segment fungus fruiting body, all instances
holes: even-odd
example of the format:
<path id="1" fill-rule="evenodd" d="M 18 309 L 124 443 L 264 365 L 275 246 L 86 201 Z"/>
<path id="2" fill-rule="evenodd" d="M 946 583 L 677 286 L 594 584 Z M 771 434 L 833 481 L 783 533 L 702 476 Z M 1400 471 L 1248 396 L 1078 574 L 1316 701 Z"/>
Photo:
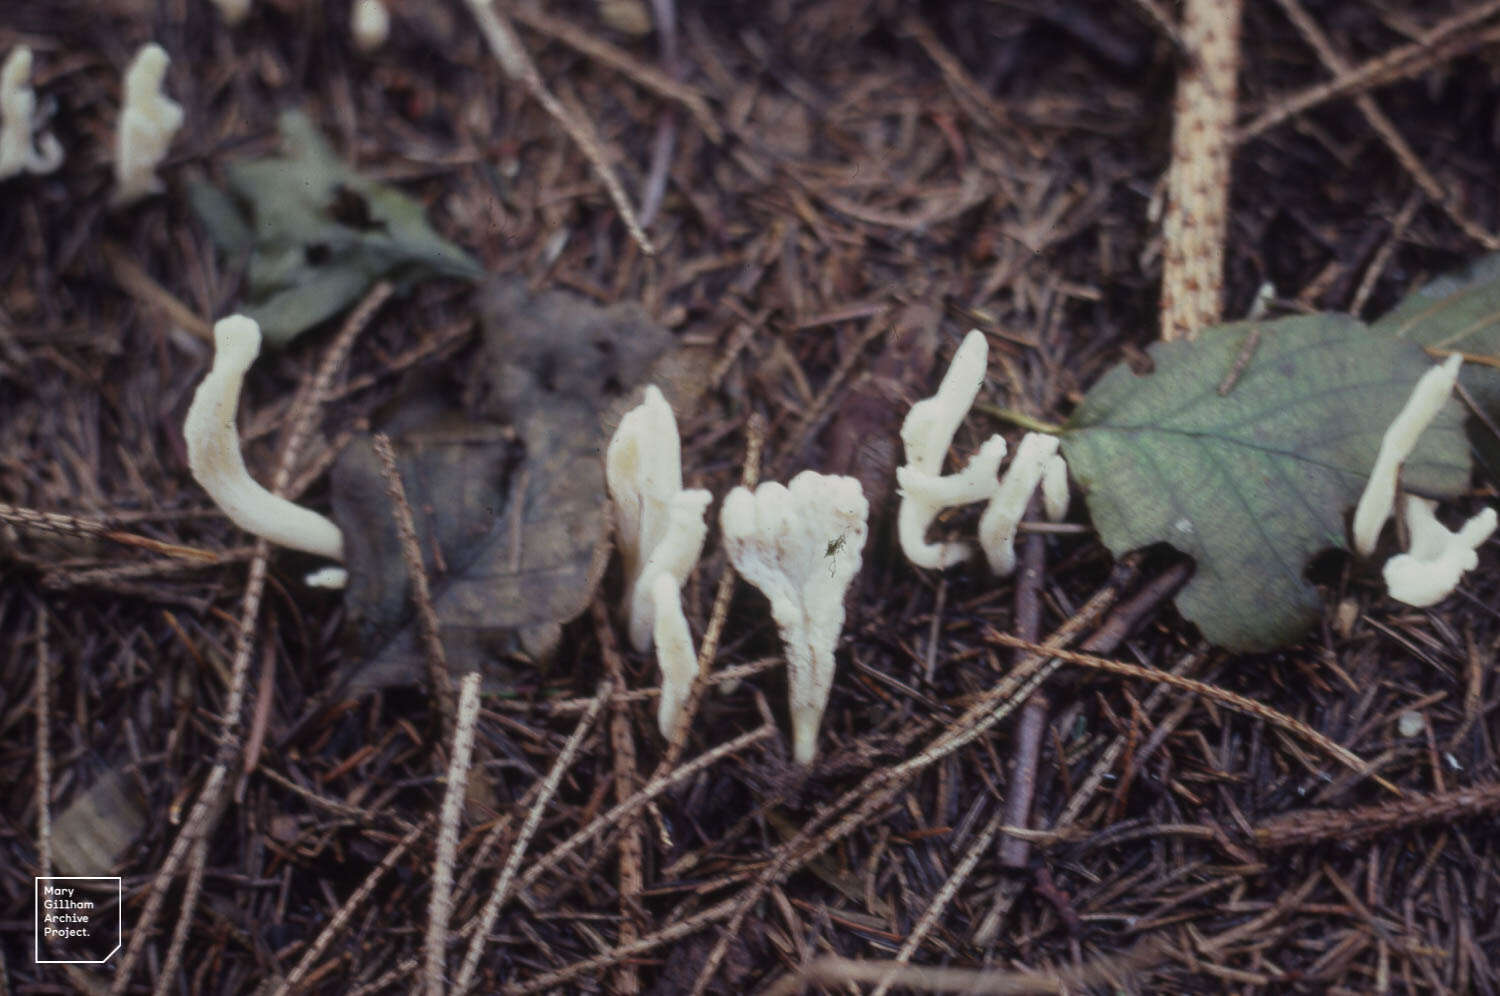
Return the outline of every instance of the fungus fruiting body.
<path id="1" fill-rule="evenodd" d="M 668 573 L 680 587 L 698 559 L 708 529 L 703 516 L 712 496 L 703 489 L 682 489 L 680 440 L 671 408 L 656 386 L 647 386 L 643 402 L 623 417 L 605 452 L 606 483 L 615 507 L 616 535 L 624 563 L 630 643 L 640 652 L 651 648 L 654 614 L 651 600 L 656 575 Z"/>
<path id="2" fill-rule="evenodd" d="M 927 541 L 927 530 L 942 509 L 984 500 L 994 493 L 996 476 L 1005 457 L 1005 440 L 998 436 L 991 436 L 960 472 L 944 477 L 922 470 L 911 464 L 896 468 L 896 482 L 901 492 L 901 506 L 896 515 L 896 533 L 907 559 L 917 566 L 941 570 L 967 560 L 971 549 L 969 544 L 957 541 L 934 543 Z"/>
<path id="3" fill-rule="evenodd" d="M 1453 354 L 1442 364 L 1424 373 L 1417 381 L 1407 402 L 1384 433 L 1374 465 L 1357 504 L 1352 525 L 1354 549 L 1363 557 L 1373 552 L 1384 524 L 1391 514 L 1394 506 L 1397 473 L 1423 432 L 1449 398 L 1457 378 L 1462 359 L 1459 354 Z"/>
<path id="4" fill-rule="evenodd" d="M 36 174 L 49 173 L 57 169 L 63 161 L 63 150 L 55 137 L 50 134 L 36 134 L 34 118 L 36 98 L 30 83 L 33 58 L 30 48 L 19 44 L 10 53 L 0 71 L 0 181 L 27 171 Z"/>
<path id="5" fill-rule="evenodd" d="M 939 474 L 947 450 L 957 429 L 973 404 L 985 376 L 988 349 L 983 333 L 973 329 L 965 338 L 956 352 L 935 395 L 914 404 L 903 422 L 901 433 L 907 464 L 929 474 Z"/>
<path id="6" fill-rule="evenodd" d="M 184 433 L 191 473 L 231 521 L 247 531 L 282 546 L 341 561 L 343 557 L 343 538 L 340 529 L 328 518 L 267 491 L 250 477 L 242 456 L 236 425 L 236 414 L 244 375 L 258 354 L 262 339 L 258 324 L 248 317 L 236 315 L 223 318 L 214 325 L 215 355 L 212 367 L 197 389 L 185 420 Z"/>
<path id="7" fill-rule="evenodd" d="M 844 595 L 861 562 L 861 553 L 867 537 L 868 504 L 856 479 L 804 471 L 785 486 L 773 482 L 763 483 L 754 491 L 739 486 L 726 498 L 721 511 L 721 527 L 728 555 L 737 572 L 767 597 L 785 649 L 789 676 L 793 755 L 800 764 L 810 764 L 816 755 L 818 731 L 831 689 L 835 665 L 835 647 L 844 622 Z"/>
<path id="8" fill-rule="evenodd" d="M 991 436 L 962 472 L 944 477 L 940 470 L 956 430 L 975 400 L 985 374 L 988 350 L 983 334 L 974 329 L 962 341 L 935 395 L 914 404 L 903 422 L 901 433 L 906 464 L 896 470 L 901 499 L 897 519 L 899 543 L 905 556 L 916 566 L 941 570 L 966 560 L 972 548 L 962 541 L 931 543 L 925 537 L 935 517 L 945 508 L 985 500 L 994 491 L 996 474 L 1007 448 L 1000 436 Z"/>
<path id="9" fill-rule="evenodd" d="M 1019 524 L 1038 486 L 1043 483 L 1048 466 L 1056 455 L 1060 442 L 1057 437 L 1040 433 L 1028 433 L 1022 439 L 1007 471 L 997 487 L 979 522 L 979 540 L 991 568 L 998 575 L 1007 576 L 1014 570 L 1016 561 L 1014 543 Z M 1066 500 L 1062 502 L 1065 513 Z"/>
<path id="10" fill-rule="evenodd" d="M 1070 497 L 1068 481 L 1068 469 L 1064 457 L 1059 453 L 1053 453 L 1047 460 L 1043 472 L 1041 486 L 1043 497 L 1044 513 L 1049 521 L 1058 522 L 1066 518 Z"/>
<path id="11" fill-rule="evenodd" d="M 1467 521 L 1456 533 L 1447 529 L 1434 515 L 1435 502 L 1408 494 L 1405 498 L 1405 517 L 1411 545 L 1407 552 L 1392 557 L 1385 565 L 1383 573 L 1390 595 L 1397 600 L 1418 607 L 1426 607 L 1437 603 L 1454 591 L 1465 572 L 1478 566 L 1477 548 L 1496 530 L 1497 518 L 1494 508 L 1486 508 Z"/>
<path id="12" fill-rule="evenodd" d="M 351 12 L 351 31 L 355 45 L 361 51 L 367 53 L 372 52 L 384 44 L 390 32 L 390 15 L 382 0 L 355 0 Z"/>
<path id="13" fill-rule="evenodd" d="M 112 202 L 117 206 L 125 206 L 163 189 L 155 171 L 165 156 L 173 137 L 184 121 L 182 107 L 162 93 L 162 85 L 170 59 L 159 45 L 148 43 L 135 56 L 125 74 L 123 104 L 117 131 L 115 166 L 116 188 Z"/>
<path id="14" fill-rule="evenodd" d="M 697 657 L 675 579 L 667 573 L 657 574 L 653 584 L 653 640 L 662 677 L 657 717 L 659 729 L 663 737 L 670 739 L 684 707 L 698 668 Z"/>

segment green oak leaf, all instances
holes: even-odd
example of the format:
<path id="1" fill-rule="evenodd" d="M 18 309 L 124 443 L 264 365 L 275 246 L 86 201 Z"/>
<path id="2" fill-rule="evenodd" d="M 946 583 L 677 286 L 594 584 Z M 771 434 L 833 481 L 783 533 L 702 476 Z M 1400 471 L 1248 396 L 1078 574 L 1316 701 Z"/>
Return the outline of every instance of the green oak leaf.
<path id="1" fill-rule="evenodd" d="M 1234 650 L 1265 650 L 1297 641 L 1318 617 L 1322 605 L 1317 592 L 1303 576 L 1309 559 L 1324 549 L 1346 549 L 1345 513 L 1357 502 L 1386 428 L 1404 404 L 1417 378 L 1433 364 L 1416 344 L 1373 333 L 1355 319 L 1329 314 L 1210 327 L 1194 342 L 1157 343 L 1149 349 L 1155 372 L 1139 377 L 1123 364 L 1109 371 L 1088 393 L 1066 428 L 1061 446 L 1103 541 L 1115 555 L 1162 541 L 1194 557 L 1197 571 L 1175 599 L 1179 609 L 1210 641 Z M 1447 403 L 1402 471 L 1404 486 L 1432 498 L 1454 497 L 1468 484 L 1470 465 L 1459 403 Z M 1221 395 L 1226 376 L 1248 355 L 1237 380 Z M 1260 338 L 1252 351 L 1246 346 L 1256 329 Z"/>

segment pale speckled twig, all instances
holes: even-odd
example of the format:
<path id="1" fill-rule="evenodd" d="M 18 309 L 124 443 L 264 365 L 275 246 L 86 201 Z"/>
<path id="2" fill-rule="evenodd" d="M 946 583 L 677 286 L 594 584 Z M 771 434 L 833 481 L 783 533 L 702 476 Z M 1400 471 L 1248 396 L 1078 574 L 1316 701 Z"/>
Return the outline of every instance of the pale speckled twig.
<path id="1" fill-rule="evenodd" d="M 446 952 L 453 901 L 453 865 L 457 851 L 460 816 L 467 790 L 478 713 L 481 676 L 477 670 L 469 670 L 461 681 L 450 757 L 439 825 L 425 939 L 425 988 L 428 996 L 442 996 L 445 991 Z"/>
<path id="2" fill-rule="evenodd" d="M 1180 34 L 1187 49 L 1185 65 L 1180 66 L 1175 99 L 1171 162 L 1168 170 L 1166 214 L 1163 223 L 1163 267 L 1161 305 L 1161 338 L 1165 341 L 1195 338 L 1200 328 L 1219 320 L 1222 304 L 1224 253 L 1238 68 L 1241 0 L 1186 0 Z"/>
<path id="3" fill-rule="evenodd" d="M 472 931 L 464 960 L 452 991 L 460 996 L 471 987 L 487 935 L 493 927 L 521 862 L 549 804 L 606 702 L 612 700 L 615 687 L 607 678 L 602 683 L 548 772 L 507 857 L 506 862 L 483 908 L 475 920 L 465 927 L 465 932 Z"/>
<path id="4" fill-rule="evenodd" d="M 179 917 L 174 927 L 167 954 L 153 990 L 153 996 L 164 996 L 175 987 L 175 977 L 180 966 L 191 922 L 187 916 Z M 185 908 L 195 907 L 200 894 L 207 862 L 208 838 L 204 837 L 196 840 L 188 858 L 187 880 L 180 900 Z"/>

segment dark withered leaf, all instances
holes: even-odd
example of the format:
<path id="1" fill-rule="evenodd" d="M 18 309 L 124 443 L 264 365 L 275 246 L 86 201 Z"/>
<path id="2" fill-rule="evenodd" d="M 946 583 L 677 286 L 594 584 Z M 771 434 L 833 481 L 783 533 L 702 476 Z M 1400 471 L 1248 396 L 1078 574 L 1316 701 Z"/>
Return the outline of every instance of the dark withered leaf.
<path id="1" fill-rule="evenodd" d="M 535 450 L 501 425 L 463 420 L 409 432 L 394 440 L 399 471 L 413 513 L 448 663 L 455 673 L 483 666 L 492 685 L 508 683 L 504 662 L 545 656 L 560 624 L 584 610 L 603 570 L 607 537 L 602 474 L 592 427 L 579 425 L 550 439 L 554 450 Z M 335 467 L 332 480 L 334 517 L 347 536 L 360 538 L 346 543 L 350 583 L 344 597 L 350 627 L 361 655 L 337 683 L 344 694 L 417 681 L 425 674 L 425 657 L 411 605 L 411 587 L 384 478 L 368 439 L 348 447 Z"/>
<path id="2" fill-rule="evenodd" d="M 376 279 L 390 278 L 401 286 L 436 274 L 478 280 L 484 271 L 466 252 L 439 236 L 427 222 L 420 204 L 391 187 L 365 178 L 338 159 L 306 114 L 290 110 L 279 120 L 284 155 L 227 166 L 228 195 L 204 183 L 193 186 L 191 204 L 216 243 L 228 251 L 250 251 L 245 312 L 258 321 L 267 340 L 280 345 L 353 304 Z"/>
<path id="3" fill-rule="evenodd" d="M 603 462 L 606 414 L 632 397 L 644 380 L 670 368 L 672 337 L 632 304 L 603 309 L 567 292 L 531 293 L 518 283 L 500 279 L 480 294 L 486 345 L 476 366 L 478 411 L 426 417 L 393 437 L 399 469 L 413 513 L 448 662 L 455 673 L 482 666 L 494 686 L 509 684 L 508 666 L 549 657 L 564 624 L 587 608 L 607 562 L 609 533 Z M 344 599 L 357 657 L 334 684 L 341 694 L 421 681 L 427 670 L 393 511 L 380 468 L 367 440 L 348 447 L 333 470 L 333 515 L 344 532 L 350 580 Z M 406 409 L 431 411 L 431 397 L 413 396 Z M 414 422 L 398 412 L 398 423 Z"/>
<path id="4" fill-rule="evenodd" d="M 630 301 L 603 308 L 572 293 L 554 290 L 532 291 L 520 280 L 492 279 L 479 296 L 486 357 L 485 410 L 520 426 L 534 417 L 545 418 L 560 405 L 583 408 L 601 414 L 624 404 L 633 390 L 654 376 L 654 366 L 672 343 L 671 334 L 653 322 L 639 304 Z M 680 413 L 686 407 L 668 393 L 668 399 Z"/>

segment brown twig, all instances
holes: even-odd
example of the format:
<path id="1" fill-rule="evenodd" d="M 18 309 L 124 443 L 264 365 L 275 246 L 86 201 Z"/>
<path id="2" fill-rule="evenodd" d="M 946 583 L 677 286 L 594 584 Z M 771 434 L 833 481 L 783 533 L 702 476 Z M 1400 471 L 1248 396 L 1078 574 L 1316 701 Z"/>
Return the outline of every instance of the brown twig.
<path id="1" fill-rule="evenodd" d="M 1440 207 L 1461 230 L 1486 248 L 1492 250 L 1500 248 L 1500 238 L 1482 228 L 1460 210 L 1440 181 L 1431 174 L 1392 122 L 1368 93 L 1359 93 L 1355 98 L 1355 104 L 1372 128 L 1431 200 Z M 1298 0 L 1275 0 L 1293 25 L 1317 54 L 1327 69 L 1336 76 L 1348 71 L 1348 65 L 1327 37 Z"/>
<path id="2" fill-rule="evenodd" d="M 1311 86 L 1278 101 L 1237 130 L 1235 142 L 1243 143 L 1318 105 L 1425 72 L 1441 62 L 1454 59 L 1473 49 L 1500 40 L 1500 32 L 1471 30 L 1500 12 L 1500 0 L 1484 0 L 1479 3 L 1463 8 L 1426 32 L 1416 41 L 1338 72 L 1333 80 Z"/>
<path id="3" fill-rule="evenodd" d="M 417 536 L 412 510 L 407 500 L 390 440 L 384 433 L 375 433 L 372 442 L 373 449 L 379 460 L 398 529 L 403 560 L 413 588 L 413 600 L 423 641 L 432 695 L 443 719 L 445 738 L 451 739 L 454 732 L 455 705 L 448 665 L 419 540 Z"/>
<path id="4" fill-rule="evenodd" d="M 64 536 L 96 538 L 158 553 L 178 559 L 194 560 L 203 563 L 218 563 L 221 556 L 216 552 L 164 542 L 148 537 L 115 529 L 107 523 L 59 513 L 45 512 L 0 502 L 0 522 L 10 526 Z"/>
<path id="5" fill-rule="evenodd" d="M 1043 736 L 1047 723 L 1049 703 L 1045 693 L 1038 689 L 1027 701 L 1017 722 L 1013 742 L 1011 776 L 1007 788 L 1003 809 L 1003 824 L 1014 827 L 1029 827 Z M 1014 629 L 1017 635 L 1029 641 L 1035 641 L 1041 631 L 1041 589 L 1045 567 L 1045 536 L 1032 534 L 1024 538 L 1016 581 Z M 1028 842 L 1016 836 L 1003 836 L 997 856 L 1002 867 L 1016 869 L 1026 867 L 1030 850 Z M 1035 514 L 1039 503 L 1034 496 L 1027 514 Z M 1025 655 L 1019 649 L 1015 655 L 1017 662 Z"/>
<path id="6" fill-rule="evenodd" d="M 37 830 L 39 877 L 52 875 L 51 775 L 52 765 L 50 729 L 51 713 L 50 695 L 51 669 L 48 634 L 48 613 L 45 606 L 39 606 L 36 625 L 35 717 L 37 732 L 36 758 L 37 796 Z"/>
<path id="7" fill-rule="evenodd" d="M 1171 685 L 1194 693 L 1271 724 L 1304 740 L 1359 775 L 1368 775 L 1379 785 L 1398 796 L 1402 792 L 1381 776 L 1371 774 L 1369 765 L 1352 752 L 1301 721 L 1241 695 L 1190 678 L 1084 653 L 1062 650 L 1050 650 L 1054 657 L 1065 662 L 1120 675 Z M 1046 647 L 991 629 L 987 635 L 992 642 L 1038 653 L 1048 652 Z"/>
<path id="8" fill-rule="evenodd" d="M 465 0 L 505 74 L 520 83 L 580 148 L 602 182 L 632 237 L 644 253 L 651 256 L 657 251 L 646 234 L 592 128 L 557 99 L 543 81 L 536 67 L 505 17 L 494 7 L 493 0 Z"/>
<path id="9" fill-rule="evenodd" d="M 1403 798 L 1375 805 L 1345 809 L 1315 809 L 1285 814 L 1260 824 L 1253 832 L 1253 842 L 1262 848 L 1277 849 L 1310 845 L 1327 840 L 1351 841 L 1415 827 L 1435 824 L 1444 825 L 1493 813 L 1500 809 L 1500 783 L 1488 783 L 1460 789 Z"/>

